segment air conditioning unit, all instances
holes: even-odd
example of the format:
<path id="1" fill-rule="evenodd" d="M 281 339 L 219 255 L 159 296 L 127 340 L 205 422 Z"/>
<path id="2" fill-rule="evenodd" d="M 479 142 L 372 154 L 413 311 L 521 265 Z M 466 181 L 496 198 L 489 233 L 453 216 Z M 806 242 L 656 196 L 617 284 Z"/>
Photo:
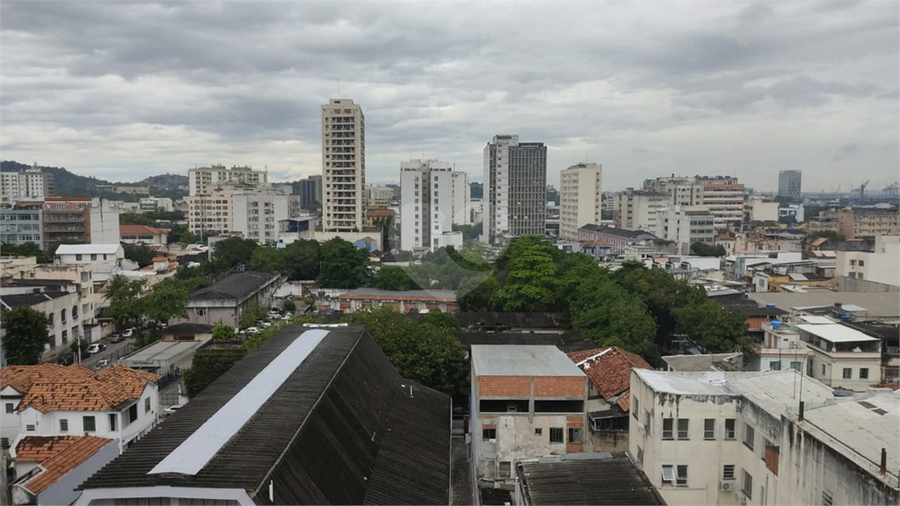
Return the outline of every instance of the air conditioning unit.
<path id="1" fill-rule="evenodd" d="M 726 492 L 734 490 L 735 482 L 732 480 L 723 480 L 720 484 L 720 490 L 724 492 Z"/>
<path id="2" fill-rule="evenodd" d="M 646 433 L 646 429 L 644 425 L 642 424 L 637 424 L 638 430 L 640 434 L 645 435 Z"/>

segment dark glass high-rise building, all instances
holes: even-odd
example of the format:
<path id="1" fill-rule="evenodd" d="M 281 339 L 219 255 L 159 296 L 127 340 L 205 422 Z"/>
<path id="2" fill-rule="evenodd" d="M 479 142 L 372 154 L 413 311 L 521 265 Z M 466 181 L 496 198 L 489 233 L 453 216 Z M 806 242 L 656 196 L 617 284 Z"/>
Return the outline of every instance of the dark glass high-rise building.
<path id="1" fill-rule="evenodd" d="M 484 149 L 484 206 L 483 237 L 494 245 L 504 236 L 512 237 L 524 235 L 543 235 L 545 230 L 546 214 L 546 185 L 547 147 L 542 143 L 520 143 L 517 135 L 497 135 Z"/>

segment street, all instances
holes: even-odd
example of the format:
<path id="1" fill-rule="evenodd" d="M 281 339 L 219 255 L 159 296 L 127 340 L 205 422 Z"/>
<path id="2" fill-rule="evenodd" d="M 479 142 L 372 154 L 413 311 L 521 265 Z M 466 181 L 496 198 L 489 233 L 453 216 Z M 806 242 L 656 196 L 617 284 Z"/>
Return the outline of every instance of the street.
<path id="1" fill-rule="evenodd" d="M 118 343 L 110 343 L 108 337 L 96 342 L 106 345 L 108 347 L 100 352 L 86 357 L 81 361 L 81 365 L 88 368 L 93 369 L 96 364 L 101 360 L 105 359 L 109 360 L 111 364 L 134 349 L 135 337 L 127 338 Z"/>

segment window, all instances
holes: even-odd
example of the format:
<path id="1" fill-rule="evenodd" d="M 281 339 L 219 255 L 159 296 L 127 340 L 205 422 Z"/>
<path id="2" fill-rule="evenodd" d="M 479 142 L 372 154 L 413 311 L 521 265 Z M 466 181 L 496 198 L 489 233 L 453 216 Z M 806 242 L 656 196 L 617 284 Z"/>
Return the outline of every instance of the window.
<path id="1" fill-rule="evenodd" d="M 769 369 L 775 371 L 781 370 L 781 362 L 779 361 L 770 361 L 769 364 Z"/>
<path id="2" fill-rule="evenodd" d="M 62 309 L 60 312 L 60 318 L 61 322 L 65 322 L 66 320 L 66 309 Z"/>
<path id="3" fill-rule="evenodd" d="M 831 492 L 827 489 L 823 489 L 822 494 L 822 506 L 833 506 L 833 496 Z"/>
<path id="4" fill-rule="evenodd" d="M 688 465 L 677 465 L 676 468 L 677 473 L 676 474 L 676 484 L 685 486 L 687 485 L 687 481 Z"/>
<path id="5" fill-rule="evenodd" d="M 564 443 L 564 435 L 563 428 L 550 428 L 550 443 Z"/>
<path id="6" fill-rule="evenodd" d="M 731 464 L 723 465 L 723 469 L 722 480 L 733 480 L 735 477 L 735 466 Z"/>
<path id="7" fill-rule="evenodd" d="M 60 428 L 60 432 L 68 432 L 68 420 L 66 419 L 61 419 L 59 420 Z"/>
<path id="8" fill-rule="evenodd" d="M 13 413 L 14 411 L 14 404 L 12 403 L 6 403 L 5 406 L 5 412 L 8 413 Z"/>
<path id="9" fill-rule="evenodd" d="M 743 477 L 742 492 L 746 495 L 748 499 L 752 499 L 752 476 L 745 470 L 743 470 Z"/>
<path id="10" fill-rule="evenodd" d="M 689 439 L 689 430 L 688 419 L 678 419 L 678 440 L 685 440 Z"/>
<path id="11" fill-rule="evenodd" d="M 860 267 L 864 267 L 865 266 L 865 262 L 864 260 L 860 260 L 859 259 L 858 264 Z"/>
<path id="12" fill-rule="evenodd" d="M 83 416 L 83 431 L 88 432 L 96 431 L 96 422 L 94 416 Z"/>
<path id="13" fill-rule="evenodd" d="M 867 368 L 860 368 L 859 374 L 859 378 L 862 379 L 868 379 L 869 377 L 869 369 Z"/>
<path id="14" fill-rule="evenodd" d="M 645 410 L 644 417 L 646 433 L 646 434 L 649 438 L 651 435 L 651 419 L 650 414 L 649 412 Z"/>
<path id="15" fill-rule="evenodd" d="M 745 424 L 744 444 L 750 449 L 753 450 L 754 448 L 755 430 L 749 425 Z"/>
<path id="16" fill-rule="evenodd" d="M 715 419 L 704 419 L 704 439 L 715 439 Z"/>
<path id="17" fill-rule="evenodd" d="M 637 460 L 639 464 L 643 464 L 643 458 L 644 454 L 643 450 L 639 445 L 637 448 Z"/>
<path id="18" fill-rule="evenodd" d="M 673 428 L 674 418 L 663 418 L 663 426 L 662 439 L 674 439 L 673 432 Z"/>
<path id="19" fill-rule="evenodd" d="M 136 403 L 129 407 L 128 413 L 127 422 L 125 425 L 129 424 L 135 421 L 138 417 L 138 406 Z"/>
<path id="20" fill-rule="evenodd" d="M 80 261 L 82 260 L 82 256 L 83 255 L 79 254 L 74 255 L 76 256 L 76 261 Z"/>
<path id="21" fill-rule="evenodd" d="M 26 431 L 30 432 L 34 432 L 36 430 L 36 426 L 33 424 L 30 424 L 26 425 Z"/>
<path id="22" fill-rule="evenodd" d="M 92 261 L 96 261 L 97 259 L 97 255 L 95 254 L 91 254 L 91 259 Z"/>
<path id="23" fill-rule="evenodd" d="M 582 443 L 582 428 L 568 428 L 568 437 L 569 443 Z"/>
<path id="24" fill-rule="evenodd" d="M 640 404 L 638 399 L 633 399 L 633 408 L 631 413 L 635 420 L 639 420 L 638 419 L 639 408 Z"/>
<path id="25" fill-rule="evenodd" d="M 511 461 L 500 461 L 499 466 L 499 478 L 506 478 L 510 477 L 511 473 Z"/>
<path id="26" fill-rule="evenodd" d="M 539 436 L 542 435 L 542 428 L 535 428 L 535 435 Z"/>
<path id="27" fill-rule="evenodd" d="M 116 415 L 112 413 L 108 415 L 109 421 L 109 430 L 112 431 L 116 431 L 117 429 L 117 417 Z"/>
<path id="28" fill-rule="evenodd" d="M 674 482 L 674 470 L 672 465 L 662 465 L 662 482 L 670 484 Z"/>
<path id="29" fill-rule="evenodd" d="M 496 440 L 496 428 L 484 428 L 482 432 L 483 432 L 483 440 L 485 441 L 492 440 Z"/>
<path id="30" fill-rule="evenodd" d="M 855 259 L 851 259 L 850 261 L 850 265 L 853 266 L 857 265 L 856 264 L 856 260 Z"/>
<path id="31" fill-rule="evenodd" d="M 843 368 L 842 377 L 844 379 L 852 379 L 852 368 Z"/>
<path id="32" fill-rule="evenodd" d="M 206 309 L 202 308 L 198 308 L 197 311 L 197 315 L 200 316 L 205 316 L 206 314 Z"/>
<path id="33" fill-rule="evenodd" d="M 795 370 L 798 371 L 802 371 L 802 362 L 798 362 L 792 361 L 790 364 L 790 368 Z"/>

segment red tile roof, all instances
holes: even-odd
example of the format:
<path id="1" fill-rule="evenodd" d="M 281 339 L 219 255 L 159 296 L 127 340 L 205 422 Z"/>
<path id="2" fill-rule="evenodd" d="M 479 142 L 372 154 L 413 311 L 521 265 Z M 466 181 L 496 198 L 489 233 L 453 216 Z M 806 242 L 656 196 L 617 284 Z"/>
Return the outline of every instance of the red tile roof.
<path id="1" fill-rule="evenodd" d="M 628 390 L 630 386 L 631 368 L 652 369 L 650 365 L 640 356 L 617 347 L 570 352 L 567 356 L 584 372 L 604 399 L 609 399 Z M 627 405 L 630 400 L 619 399 Z"/>
<path id="2" fill-rule="evenodd" d="M 113 442 L 112 439 L 101 438 L 90 436 L 55 436 L 51 437 L 35 436 L 29 436 L 20 440 L 16 447 L 16 462 L 38 462 L 44 470 L 22 484 L 25 489 L 36 495 L 44 491 L 66 474 L 76 468 L 98 452 L 102 447 Z"/>
<path id="3" fill-rule="evenodd" d="M 120 225 L 120 235 L 134 235 L 147 234 L 154 235 L 168 233 L 169 229 L 163 229 L 141 225 Z"/>
<path id="4" fill-rule="evenodd" d="M 99 373 L 95 373 L 79 365 L 67 366 L 60 366 L 53 364 L 43 364 L 32 366 L 13 366 L 5 368 L 1 373 L 3 385 L 9 385 L 25 395 L 16 410 L 21 411 L 31 406 L 43 413 L 54 411 L 107 411 L 139 397 L 148 382 L 157 381 L 161 376 L 129 368 L 123 364 L 115 364 Z"/>

